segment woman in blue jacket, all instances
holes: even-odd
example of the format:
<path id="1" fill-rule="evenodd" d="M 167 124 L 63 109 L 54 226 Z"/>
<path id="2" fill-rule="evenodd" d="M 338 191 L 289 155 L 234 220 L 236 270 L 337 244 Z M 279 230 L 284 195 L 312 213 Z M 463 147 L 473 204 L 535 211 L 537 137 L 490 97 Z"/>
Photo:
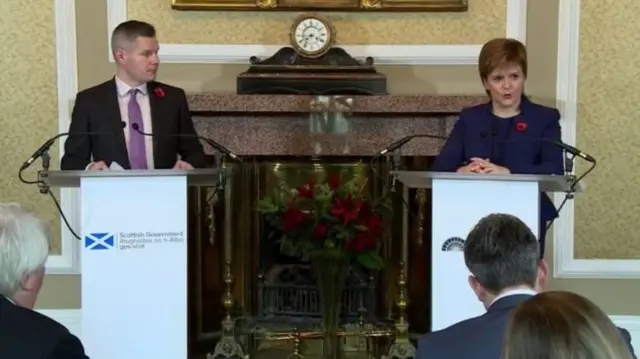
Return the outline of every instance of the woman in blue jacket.
<path id="1" fill-rule="evenodd" d="M 483 47 L 479 56 L 479 74 L 490 100 L 486 103 L 462 110 L 456 123 L 446 143 L 434 162 L 431 170 L 467 173 L 526 174 L 564 174 L 562 148 L 542 139 L 561 141 L 560 115 L 558 110 L 531 102 L 523 93 L 524 86 L 527 75 L 527 55 L 525 46 L 517 40 L 500 38 L 489 41 Z M 558 213 L 552 201 L 545 193 L 540 193 L 540 220 L 539 237 L 541 258 L 544 254 L 546 228 L 548 222 L 557 217 Z"/>

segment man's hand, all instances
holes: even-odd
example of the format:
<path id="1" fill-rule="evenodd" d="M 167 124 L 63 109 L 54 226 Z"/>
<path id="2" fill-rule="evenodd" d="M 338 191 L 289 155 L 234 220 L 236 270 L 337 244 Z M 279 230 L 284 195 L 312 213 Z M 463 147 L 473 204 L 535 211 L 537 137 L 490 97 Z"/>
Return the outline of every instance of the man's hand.
<path id="1" fill-rule="evenodd" d="M 174 169 L 184 170 L 193 169 L 193 166 L 190 164 L 184 161 L 180 160 L 178 160 L 174 166 Z"/>
<path id="2" fill-rule="evenodd" d="M 109 168 L 104 161 L 98 161 L 100 162 L 95 162 L 90 164 L 87 169 L 88 170 L 94 170 L 99 171 L 108 170 Z"/>
<path id="3" fill-rule="evenodd" d="M 477 173 L 483 173 L 504 174 L 509 174 L 510 172 L 509 168 L 504 167 L 491 163 L 489 159 L 484 159 L 475 157 L 471 159 L 471 165 L 476 163 Z"/>

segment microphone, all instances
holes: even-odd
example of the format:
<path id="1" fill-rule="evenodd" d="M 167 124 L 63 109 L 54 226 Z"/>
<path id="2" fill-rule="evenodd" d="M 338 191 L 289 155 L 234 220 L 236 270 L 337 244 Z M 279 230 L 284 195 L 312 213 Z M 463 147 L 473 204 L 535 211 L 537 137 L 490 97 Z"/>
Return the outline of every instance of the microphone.
<path id="1" fill-rule="evenodd" d="M 55 142 L 58 138 L 69 135 L 69 133 L 61 133 L 49 139 L 36 150 L 20 167 L 20 171 L 24 171 L 26 169 L 37 159 L 50 149 L 50 148 Z"/>
<path id="2" fill-rule="evenodd" d="M 515 139 L 493 140 L 500 143 L 515 142 L 544 142 L 552 144 L 559 147 L 565 151 L 565 152 L 581 158 L 593 164 L 596 164 L 596 159 L 592 156 L 575 147 L 572 146 L 561 141 L 547 138 L 534 138 L 532 139 Z M 414 138 L 422 137 L 447 140 L 448 137 L 426 134 L 416 134 L 414 135 L 406 136 L 394 142 L 378 153 L 371 159 L 370 167 L 372 167 L 375 160 L 383 155 L 396 150 Z M 485 131 L 480 133 L 478 141 L 486 140 L 490 135 L 495 137 L 495 132 L 490 133 Z M 566 162 L 569 159 L 565 159 Z M 571 162 L 571 167 L 573 167 Z"/>
<path id="3" fill-rule="evenodd" d="M 552 140 L 547 140 L 562 148 L 567 152 L 568 152 L 576 156 L 580 157 L 589 162 L 594 163 L 596 162 L 595 158 L 592 156 L 572 146 L 560 141 Z"/>
<path id="4" fill-rule="evenodd" d="M 595 163 L 596 161 L 594 157 L 572 146 L 561 141 L 551 139 L 547 138 L 535 138 L 527 140 L 517 139 L 495 140 L 500 143 L 515 142 L 544 142 L 551 143 L 561 148 L 567 152 L 575 156 L 582 158 L 588 162 Z M 489 135 L 489 133 L 485 131 L 486 132 L 481 132 L 479 139 L 486 139 Z M 494 131 L 490 136 L 495 136 L 496 134 Z"/>
<path id="5" fill-rule="evenodd" d="M 67 136 L 78 135 L 116 135 L 117 132 L 67 132 L 63 133 L 60 133 L 50 138 L 43 144 L 24 162 L 20 168 L 20 171 L 24 171 L 26 169 L 37 159 L 42 156 L 46 154 L 51 147 L 59 138 Z M 47 168 L 48 164 L 43 167 Z M 123 127 L 124 129 L 124 123 L 122 123 Z"/>
<path id="6" fill-rule="evenodd" d="M 193 135 L 189 134 L 160 134 L 146 133 L 141 131 L 137 123 L 130 125 L 136 132 L 142 135 L 154 137 L 154 136 L 175 137 L 191 137 L 199 139 L 204 141 L 212 147 L 217 150 L 225 154 L 238 161 L 238 162 L 242 162 L 241 158 L 237 155 L 233 153 L 221 144 L 210 139 L 205 137 L 200 136 L 196 134 Z M 124 121 L 122 122 L 123 128 L 126 127 L 126 123 Z"/>
<path id="7" fill-rule="evenodd" d="M 413 139 L 421 137 L 438 139 L 447 140 L 449 137 L 426 134 L 416 134 L 414 135 L 406 136 L 394 142 L 378 153 L 377 156 L 381 156 L 385 154 L 396 150 Z M 537 139 L 531 139 L 528 141 L 533 141 L 550 142 L 570 153 L 574 155 L 582 158 L 590 162 L 594 162 L 596 161 L 594 157 L 564 142 L 545 138 L 541 138 Z M 497 140 L 500 142 L 525 142 L 528 140 L 516 139 L 509 140 Z M 487 132 L 481 132 L 479 140 L 487 138 L 490 134 Z M 490 135 L 495 137 L 495 131 Z"/>
<path id="8" fill-rule="evenodd" d="M 410 141 L 415 138 L 429 138 L 447 140 L 448 137 L 426 134 L 416 134 L 414 135 L 406 136 L 394 142 L 378 153 L 377 156 L 381 156 L 386 154 L 386 153 L 394 151 L 401 147 Z"/>

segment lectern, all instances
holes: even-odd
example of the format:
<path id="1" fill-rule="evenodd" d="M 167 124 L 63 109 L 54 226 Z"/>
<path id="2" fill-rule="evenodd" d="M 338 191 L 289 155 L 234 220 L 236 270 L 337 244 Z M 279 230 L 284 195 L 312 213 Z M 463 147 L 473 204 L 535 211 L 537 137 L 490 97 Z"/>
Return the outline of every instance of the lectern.
<path id="1" fill-rule="evenodd" d="M 442 172 L 394 171 L 393 175 L 406 186 L 412 188 L 428 188 L 432 189 L 431 296 L 431 330 L 436 331 L 466 319 L 483 314 L 485 310 L 468 285 L 469 272 L 465 265 L 462 250 L 465 238 L 475 224 L 483 217 L 491 213 L 505 213 L 515 215 L 525 222 L 537 236 L 539 227 L 539 200 L 540 192 L 582 192 L 582 187 L 574 185 L 571 176 L 553 175 L 529 175 L 465 174 Z"/>
<path id="2" fill-rule="evenodd" d="M 217 184 L 219 174 L 215 169 L 196 170 L 60 171 L 46 173 L 45 181 L 52 187 L 79 187 L 81 192 L 81 288 L 82 340 L 91 359 L 138 359 L 142 358 L 165 359 L 187 359 L 187 187 Z"/>

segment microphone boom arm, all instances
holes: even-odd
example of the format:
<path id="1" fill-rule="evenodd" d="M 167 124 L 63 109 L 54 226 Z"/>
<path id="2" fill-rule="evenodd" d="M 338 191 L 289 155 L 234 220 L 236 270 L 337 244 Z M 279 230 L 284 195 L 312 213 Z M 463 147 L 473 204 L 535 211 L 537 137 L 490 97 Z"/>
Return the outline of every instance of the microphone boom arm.
<path id="1" fill-rule="evenodd" d="M 171 134 L 167 135 L 161 134 L 155 134 L 143 132 L 139 127 L 138 124 L 135 123 L 131 125 L 132 129 L 141 135 L 155 137 L 153 136 L 172 137 L 194 137 L 200 140 L 203 140 L 213 148 L 225 154 L 238 161 L 238 162 L 242 162 L 242 159 L 240 157 L 233 153 L 221 144 L 215 141 L 205 137 L 194 134 Z M 122 121 L 123 127 L 127 125 Z"/>

